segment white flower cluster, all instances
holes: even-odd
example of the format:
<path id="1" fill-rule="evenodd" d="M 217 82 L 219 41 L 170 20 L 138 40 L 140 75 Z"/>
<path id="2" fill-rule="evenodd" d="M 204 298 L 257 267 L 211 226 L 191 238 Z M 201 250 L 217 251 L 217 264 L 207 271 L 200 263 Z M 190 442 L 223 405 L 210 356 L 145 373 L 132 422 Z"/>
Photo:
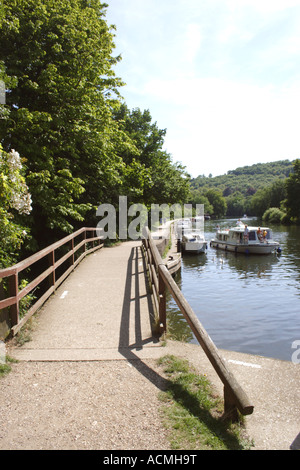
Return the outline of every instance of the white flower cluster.
<path id="1" fill-rule="evenodd" d="M 32 205 L 32 201 L 31 196 L 28 191 L 28 188 L 26 184 L 23 184 L 20 192 L 16 193 L 12 196 L 11 203 L 12 207 L 17 210 L 20 214 L 27 214 L 27 215 L 31 212 L 32 208 L 31 203 Z"/>
<path id="2" fill-rule="evenodd" d="M 29 214 L 32 209 L 32 200 L 29 191 L 28 187 L 25 182 L 25 179 L 21 176 L 20 171 L 22 169 L 22 165 L 19 153 L 15 150 L 11 150 L 10 153 L 6 153 L 6 163 L 9 175 L 9 179 L 11 182 L 13 191 L 10 198 L 10 206 L 15 209 L 22 214 Z"/>
<path id="3" fill-rule="evenodd" d="M 7 161 L 11 175 L 15 172 L 20 170 L 22 167 L 20 156 L 18 152 L 13 149 L 7 156 Z"/>

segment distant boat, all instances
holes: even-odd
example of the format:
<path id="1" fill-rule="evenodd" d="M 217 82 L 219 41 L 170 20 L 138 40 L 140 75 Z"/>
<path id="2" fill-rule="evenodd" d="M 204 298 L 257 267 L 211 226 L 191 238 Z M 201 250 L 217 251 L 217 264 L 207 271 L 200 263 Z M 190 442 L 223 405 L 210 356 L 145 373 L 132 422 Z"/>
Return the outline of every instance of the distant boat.
<path id="1" fill-rule="evenodd" d="M 211 240 L 210 245 L 211 247 L 237 253 L 252 254 L 269 254 L 276 251 L 280 254 L 281 250 L 279 243 L 273 240 L 272 230 L 267 227 L 248 227 L 238 220 L 236 227 L 225 229 L 218 229 L 215 237 Z M 245 232 L 246 226 L 247 230 Z"/>
<path id="2" fill-rule="evenodd" d="M 207 247 L 207 243 L 204 237 L 203 232 L 200 228 L 201 224 L 201 221 L 203 221 L 203 216 L 201 217 L 195 217 L 191 219 L 181 219 L 176 222 L 176 232 L 179 245 L 178 245 L 184 253 L 204 253 Z"/>
<path id="3" fill-rule="evenodd" d="M 188 253 L 193 253 L 197 254 L 200 253 L 204 253 L 207 248 L 207 243 L 203 235 L 199 232 L 191 231 L 184 232 L 182 236 L 181 244 L 183 252 Z"/>

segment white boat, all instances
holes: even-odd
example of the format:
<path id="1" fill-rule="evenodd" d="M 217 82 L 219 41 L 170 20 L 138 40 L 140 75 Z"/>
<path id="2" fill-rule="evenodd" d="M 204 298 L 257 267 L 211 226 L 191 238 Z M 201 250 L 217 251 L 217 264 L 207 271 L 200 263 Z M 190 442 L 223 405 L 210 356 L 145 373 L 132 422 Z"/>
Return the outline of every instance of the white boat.
<path id="1" fill-rule="evenodd" d="M 192 253 L 196 254 L 205 252 L 207 248 L 207 243 L 204 237 L 200 232 L 192 231 L 185 231 L 182 236 L 181 244 L 182 248 L 182 250 L 186 253 Z"/>
<path id="2" fill-rule="evenodd" d="M 279 243 L 273 240 L 272 230 L 267 227 L 254 227 L 241 224 L 239 220 L 238 226 L 227 229 L 218 229 L 215 238 L 212 239 L 210 243 L 211 247 L 237 253 L 252 254 L 269 254 L 276 251 L 280 254 L 281 250 Z"/>

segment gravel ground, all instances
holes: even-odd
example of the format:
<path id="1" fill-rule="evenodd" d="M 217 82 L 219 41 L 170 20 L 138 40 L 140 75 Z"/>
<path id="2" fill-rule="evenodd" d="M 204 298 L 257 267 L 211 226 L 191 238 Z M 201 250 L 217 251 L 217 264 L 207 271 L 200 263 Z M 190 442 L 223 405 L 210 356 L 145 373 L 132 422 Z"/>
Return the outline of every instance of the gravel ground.
<path id="1" fill-rule="evenodd" d="M 164 379 L 155 369 L 155 361 L 151 360 L 136 364 L 118 360 L 118 361 L 84 362 L 55 362 L 17 363 L 12 365 L 12 371 L 0 381 L 1 392 L 0 397 L 0 449 L 5 450 L 87 450 L 151 450 L 170 449 L 160 418 L 158 392 L 164 385 Z"/>
<path id="2" fill-rule="evenodd" d="M 167 439 L 167 435 L 162 423 L 158 393 L 165 388 L 166 380 L 156 358 L 146 358 L 134 360 L 66 361 L 22 361 L 12 364 L 12 371 L 0 379 L 0 450 L 167 450 L 171 450 Z M 300 368 L 292 363 L 227 351 L 222 351 L 223 356 L 241 384 L 245 387 L 255 406 L 253 415 L 245 417 L 247 434 L 254 440 L 256 450 L 288 450 L 295 439 L 298 443 L 295 448 L 300 449 L 299 432 L 299 378 Z M 207 374 L 217 393 L 222 397 L 222 384 L 197 345 L 169 342 L 167 348 L 162 348 L 161 355 L 172 354 L 189 360 L 199 372 Z M 8 355 L 15 357 L 11 349 Z"/>

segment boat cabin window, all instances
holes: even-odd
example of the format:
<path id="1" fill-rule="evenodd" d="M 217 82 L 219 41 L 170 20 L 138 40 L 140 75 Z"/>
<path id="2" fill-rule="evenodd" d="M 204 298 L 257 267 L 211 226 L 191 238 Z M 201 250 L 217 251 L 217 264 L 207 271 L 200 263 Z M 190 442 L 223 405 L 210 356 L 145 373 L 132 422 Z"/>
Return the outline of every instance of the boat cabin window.
<path id="1" fill-rule="evenodd" d="M 244 235 L 240 232 L 233 231 L 232 233 L 231 231 L 231 238 L 234 240 L 242 240 L 243 236 Z"/>
<path id="2" fill-rule="evenodd" d="M 256 235 L 255 231 L 250 231 L 249 234 L 249 241 L 255 241 L 256 239 Z"/>
<path id="3" fill-rule="evenodd" d="M 235 232 L 235 237 L 241 244 L 243 241 L 243 234 L 242 232 L 238 232 L 236 234 Z"/>
<path id="4" fill-rule="evenodd" d="M 217 238 L 221 241 L 227 241 L 228 237 L 228 235 L 226 234 L 219 233 L 217 236 Z"/>

